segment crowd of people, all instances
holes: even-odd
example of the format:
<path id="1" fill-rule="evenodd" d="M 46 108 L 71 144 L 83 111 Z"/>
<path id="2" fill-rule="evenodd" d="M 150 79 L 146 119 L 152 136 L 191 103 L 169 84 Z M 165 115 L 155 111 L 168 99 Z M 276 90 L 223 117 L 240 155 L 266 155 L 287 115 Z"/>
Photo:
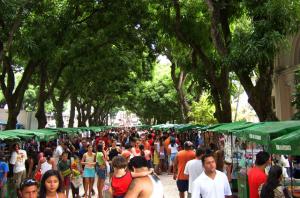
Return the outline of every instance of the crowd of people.
<path id="1" fill-rule="evenodd" d="M 177 134 L 171 129 L 166 132 L 158 130 L 150 130 L 138 131 L 134 128 L 128 129 L 118 129 L 69 138 L 65 136 L 57 141 L 43 142 L 39 144 L 33 141 L 23 143 L 22 148 L 20 144 L 13 144 L 10 160 L 4 158 L 3 153 L 0 152 L 0 181 L 1 197 L 11 197 L 7 191 L 7 178 L 11 177 L 13 181 L 14 192 L 18 192 L 16 196 L 24 198 L 47 197 L 63 198 L 68 197 L 91 197 L 96 194 L 100 198 L 107 196 L 115 198 L 134 198 L 139 197 L 160 198 L 164 197 L 164 189 L 158 175 L 165 174 L 172 175 L 176 183 L 180 198 L 190 197 L 195 198 L 217 198 L 232 197 L 230 184 L 229 169 L 225 169 L 223 148 L 218 149 L 215 143 L 210 142 L 208 145 L 204 143 L 203 136 L 195 132 Z M 259 152 L 256 157 L 255 166 L 248 171 L 248 178 L 250 193 L 250 198 L 267 197 L 286 197 L 287 193 L 280 186 L 280 180 L 282 176 L 282 169 L 276 165 L 271 168 L 268 177 L 265 173 L 265 168 L 269 165 L 270 155 L 265 152 Z M 92 188 L 97 179 L 97 189 Z M 79 190 L 83 182 L 84 192 Z"/>

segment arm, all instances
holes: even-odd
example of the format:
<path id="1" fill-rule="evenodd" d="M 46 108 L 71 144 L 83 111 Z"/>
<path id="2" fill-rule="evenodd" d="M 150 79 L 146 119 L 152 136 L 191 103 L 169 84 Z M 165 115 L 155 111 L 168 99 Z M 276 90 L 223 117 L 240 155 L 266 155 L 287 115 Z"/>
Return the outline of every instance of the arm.
<path id="1" fill-rule="evenodd" d="M 16 152 L 13 152 L 10 160 L 10 164 L 15 165 L 17 157 L 17 156 Z"/>
<path id="2" fill-rule="evenodd" d="M 224 189 L 224 193 L 226 198 L 230 198 L 232 194 L 231 190 L 230 185 L 226 176 L 225 174 L 224 176 L 224 183 L 225 181 Z"/>
<path id="3" fill-rule="evenodd" d="M 177 156 L 176 156 L 173 163 L 174 163 L 173 166 L 173 179 L 176 180 L 177 176 L 178 167 L 177 166 L 178 162 L 177 161 Z"/>
<path id="4" fill-rule="evenodd" d="M 190 163 L 188 161 L 187 163 L 184 170 L 184 175 L 189 176 L 189 165 Z"/>
<path id="5" fill-rule="evenodd" d="M 53 170 L 57 170 L 57 167 L 55 162 L 52 158 L 51 160 L 52 168 Z"/>
<path id="6" fill-rule="evenodd" d="M 108 191 L 109 193 L 109 198 L 113 198 L 113 190 L 111 184 L 110 187 Z"/>
<path id="7" fill-rule="evenodd" d="M 136 180 L 137 179 L 133 179 L 131 183 L 125 196 L 125 198 L 127 198 L 138 197 L 142 190 L 142 189 Z"/>
<path id="8" fill-rule="evenodd" d="M 41 160 L 39 160 L 38 165 L 36 170 L 40 170 L 41 168 Z"/>
<path id="9" fill-rule="evenodd" d="M 85 161 L 86 155 L 84 154 L 82 159 L 81 162 L 82 165 L 86 165 L 87 163 Z"/>
<path id="10" fill-rule="evenodd" d="M 150 171 L 141 172 L 139 173 L 131 172 L 131 176 L 134 178 L 138 177 L 142 177 L 147 176 L 153 173 L 153 169 L 148 170 Z"/>

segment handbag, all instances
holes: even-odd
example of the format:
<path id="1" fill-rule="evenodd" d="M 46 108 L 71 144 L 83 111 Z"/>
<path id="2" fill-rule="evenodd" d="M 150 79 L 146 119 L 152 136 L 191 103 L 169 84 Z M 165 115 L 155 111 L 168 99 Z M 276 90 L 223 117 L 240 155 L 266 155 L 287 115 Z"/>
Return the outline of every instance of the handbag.
<path id="1" fill-rule="evenodd" d="M 69 168 L 63 171 L 62 172 L 62 176 L 64 177 L 70 175 L 72 172 L 73 171 Z"/>
<path id="2" fill-rule="evenodd" d="M 77 175 L 77 176 L 72 177 L 71 181 L 74 187 L 75 188 L 79 188 L 82 183 L 82 176 L 81 175 Z"/>
<path id="3" fill-rule="evenodd" d="M 42 175 L 41 170 L 40 169 L 36 171 L 34 177 L 35 180 L 37 181 L 41 181 Z"/>

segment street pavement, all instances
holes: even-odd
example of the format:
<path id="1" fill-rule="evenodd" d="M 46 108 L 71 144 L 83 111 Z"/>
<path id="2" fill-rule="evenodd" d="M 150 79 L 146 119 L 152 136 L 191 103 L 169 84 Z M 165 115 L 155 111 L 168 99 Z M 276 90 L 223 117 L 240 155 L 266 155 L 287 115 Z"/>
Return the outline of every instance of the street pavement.
<path id="1" fill-rule="evenodd" d="M 178 189 L 177 191 L 176 182 L 177 181 L 173 180 L 173 175 L 168 175 L 165 173 L 159 176 L 163 185 L 164 189 L 164 198 L 179 198 Z M 97 180 L 96 178 L 94 185 L 94 190 L 96 191 L 96 195 L 92 196 L 92 198 L 97 198 L 97 188 L 96 183 L 97 185 Z M 81 185 L 80 190 L 80 195 L 82 195 L 84 194 L 84 190 L 83 185 Z M 104 198 L 111 198 L 106 194 L 108 193 L 105 193 Z M 72 198 L 71 191 L 70 189 L 69 198 Z M 107 180 L 106 185 L 107 185 L 106 189 L 107 189 L 109 184 Z"/>

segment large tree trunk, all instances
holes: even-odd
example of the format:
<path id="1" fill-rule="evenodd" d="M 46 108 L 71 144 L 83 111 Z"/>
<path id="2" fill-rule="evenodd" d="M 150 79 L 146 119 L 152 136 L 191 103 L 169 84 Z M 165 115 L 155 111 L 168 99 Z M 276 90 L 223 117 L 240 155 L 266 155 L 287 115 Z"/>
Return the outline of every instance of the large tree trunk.
<path id="1" fill-rule="evenodd" d="M 81 104 L 80 101 L 77 101 L 76 108 L 77 108 L 78 116 L 78 127 L 84 127 L 86 126 L 86 122 L 87 122 L 91 115 L 91 105 L 87 104 Z"/>
<path id="2" fill-rule="evenodd" d="M 221 77 L 219 78 L 217 82 L 212 82 L 210 83 L 211 87 L 211 93 L 213 100 L 214 105 L 216 109 L 214 115 L 217 120 L 221 123 L 225 123 L 232 122 L 232 115 L 230 99 L 229 84 L 228 74 L 227 76 Z"/>
<path id="3" fill-rule="evenodd" d="M 58 102 L 57 100 L 55 106 L 54 104 L 55 110 L 55 114 L 54 114 L 56 122 L 56 126 L 59 128 L 63 128 L 64 127 L 63 114 L 64 104 L 64 100 L 60 99 Z"/>
<path id="4" fill-rule="evenodd" d="M 4 57 L 3 61 L 2 62 L 2 73 L 0 77 L 0 84 L 3 94 L 8 105 L 9 112 L 8 113 L 8 117 L 6 129 L 15 129 L 16 127 L 17 121 L 17 117 L 21 109 L 23 102 L 24 94 L 30 81 L 32 75 L 37 65 L 42 64 L 40 63 L 42 62 L 38 61 L 29 60 L 27 65 L 26 66 L 22 75 L 22 77 L 17 87 L 15 89 L 15 77 L 14 72 L 12 68 L 11 59 L 8 57 Z"/>
<path id="5" fill-rule="evenodd" d="M 11 106 L 8 109 L 8 115 L 7 124 L 5 128 L 7 130 L 11 129 L 15 129 L 16 127 L 17 121 L 17 117 L 20 111 L 19 109 L 19 111 L 15 109 L 10 105 L 7 106 Z"/>
<path id="6" fill-rule="evenodd" d="M 75 111 L 76 103 L 76 96 L 75 98 L 73 94 L 71 97 L 71 103 L 70 112 L 70 116 L 68 126 L 69 128 L 73 128 L 74 126 Z"/>
<path id="7" fill-rule="evenodd" d="M 251 80 L 250 74 L 243 71 L 237 71 L 235 72 L 237 75 L 240 81 L 248 96 L 248 101 L 255 111 L 260 121 L 271 121 L 278 120 L 275 113 L 272 108 L 272 84 L 273 86 L 272 79 L 274 67 L 272 62 L 269 62 L 258 66 L 259 76 L 258 80 L 256 81 L 256 85 L 254 86 Z"/>
<path id="8" fill-rule="evenodd" d="M 173 0 L 176 15 L 175 18 L 175 32 L 178 39 L 182 42 L 188 44 L 192 48 L 199 58 L 204 66 L 205 67 L 201 68 L 205 72 L 205 76 L 210 86 L 214 104 L 216 109 L 215 116 L 219 122 L 232 122 L 232 117 L 230 99 L 229 73 L 228 66 L 224 65 L 216 65 L 215 61 L 208 56 L 205 52 L 201 45 L 195 41 L 187 40 L 187 36 L 181 31 L 181 9 L 179 0 Z M 228 48 L 230 41 L 230 32 L 227 19 L 226 12 L 222 13 L 220 9 L 216 8 L 211 0 L 207 0 L 206 2 L 209 8 L 211 15 L 211 38 L 214 45 L 218 53 L 221 57 L 225 57 L 229 52 Z M 219 32 L 219 26 L 221 26 L 222 32 Z"/>
<path id="9" fill-rule="evenodd" d="M 48 95 L 45 89 L 46 89 L 47 71 L 46 65 L 40 65 L 40 83 L 39 87 L 38 104 L 37 111 L 35 115 L 38 121 L 38 129 L 45 128 L 47 121 L 45 110 L 45 103 L 48 97 Z"/>
<path id="10" fill-rule="evenodd" d="M 56 126 L 59 127 L 64 127 L 63 114 L 64 107 L 64 103 L 69 94 L 68 90 L 67 92 L 67 87 L 64 87 L 61 91 L 60 89 L 60 94 L 57 100 L 54 95 L 51 96 L 52 102 L 55 109 L 55 114 L 54 114 L 56 122 Z"/>

